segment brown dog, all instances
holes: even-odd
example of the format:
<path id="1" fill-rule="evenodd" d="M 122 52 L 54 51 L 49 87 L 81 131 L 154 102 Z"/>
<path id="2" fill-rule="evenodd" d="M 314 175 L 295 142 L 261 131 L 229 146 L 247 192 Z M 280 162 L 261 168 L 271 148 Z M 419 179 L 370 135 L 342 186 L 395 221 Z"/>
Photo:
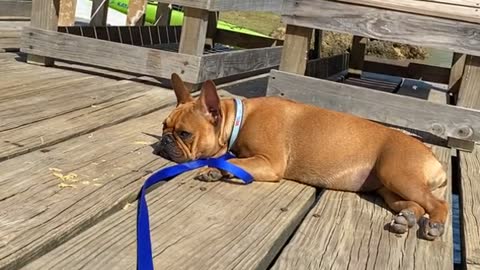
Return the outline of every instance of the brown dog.
<path id="1" fill-rule="evenodd" d="M 446 173 L 429 148 L 416 139 L 406 135 L 401 132 L 352 115 L 336 112 L 275 97 L 264 97 L 243 100 L 244 113 L 239 134 L 231 150 L 237 157 L 229 161 L 250 173 L 256 181 L 278 181 L 284 178 L 321 188 L 358 192 L 363 191 L 375 191 L 380 194 L 391 209 L 397 213 L 390 224 L 391 230 L 397 233 L 404 233 L 426 213 L 430 216 L 422 225 L 421 232 L 426 239 L 432 240 L 442 235 L 448 212 L 448 205 L 442 198 L 446 187 Z M 178 75 L 172 73 L 172 83 L 178 102 L 177 106 L 164 121 L 163 136 L 156 149 L 157 153 L 165 158 L 179 163 L 202 158 L 221 156 L 227 152 L 228 142 L 232 132 L 236 110 L 234 99 L 220 100 L 213 81 L 204 82 L 199 98 L 194 100 Z M 213 168 L 207 168 L 197 178 L 206 181 L 215 181 L 231 175 Z"/>

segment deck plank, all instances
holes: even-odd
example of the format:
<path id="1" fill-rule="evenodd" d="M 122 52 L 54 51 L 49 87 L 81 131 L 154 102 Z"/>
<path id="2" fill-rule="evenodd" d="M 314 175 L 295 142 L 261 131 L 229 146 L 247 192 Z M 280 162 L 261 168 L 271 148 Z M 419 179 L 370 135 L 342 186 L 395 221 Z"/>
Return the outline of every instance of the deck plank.
<path id="1" fill-rule="evenodd" d="M 168 110 L 161 110 L 156 112 L 65 141 L 42 151 L 37 151 L 8 160 L 0 162 L 0 245 L 0 268 L 12 269 L 20 266 L 40 256 L 93 224 L 125 206 L 126 202 L 134 199 L 145 176 L 165 165 L 166 161 L 153 155 L 150 144 L 157 140 L 146 134 L 161 134 L 161 120 L 167 116 Z M 61 180 L 56 174 L 56 169 L 60 169 L 62 175 L 69 175 L 73 179 Z"/>
<path id="2" fill-rule="evenodd" d="M 467 270 L 480 269 L 480 250 L 479 246 L 480 240 L 480 187 L 479 183 L 480 177 L 480 147 L 477 145 L 472 153 L 460 152 L 461 187 L 460 189 L 462 201 L 463 237 L 462 235 L 465 244 L 464 249 L 467 267 Z"/>
<path id="3" fill-rule="evenodd" d="M 288 181 L 277 183 L 254 183 L 250 186 L 235 185 L 226 183 L 205 183 L 193 180 L 190 175 L 177 178 L 150 193 L 149 198 L 150 217 L 155 269 L 266 269 L 313 202 L 315 193 L 313 188 Z M 90 269 L 100 265 L 106 269 L 134 269 L 136 264 L 136 205 L 114 215 L 37 260 L 28 265 L 25 269 Z"/>
<path id="4" fill-rule="evenodd" d="M 407 234 L 400 237 L 387 231 L 385 225 L 391 221 L 392 214 L 379 196 L 326 190 L 321 195 L 319 202 L 309 213 L 291 241 L 279 257 L 272 269 L 453 269 L 452 238 L 451 217 L 447 222 L 446 231 L 440 240 L 433 242 L 418 239 L 416 233 L 418 225 Z M 446 148 L 434 147 L 437 156 L 450 172 L 450 151 Z"/>

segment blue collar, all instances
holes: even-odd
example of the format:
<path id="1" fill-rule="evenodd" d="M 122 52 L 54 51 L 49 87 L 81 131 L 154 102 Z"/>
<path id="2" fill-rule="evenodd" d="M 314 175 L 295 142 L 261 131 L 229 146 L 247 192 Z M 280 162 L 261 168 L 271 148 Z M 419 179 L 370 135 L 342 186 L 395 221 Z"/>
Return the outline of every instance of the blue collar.
<path id="1" fill-rule="evenodd" d="M 242 122 L 244 110 L 242 101 L 238 98 L 234 98 L 235 104 L 235 117 L 233 126 L 228 146 L 228 152 L 232 148 L 238 136 L 239 132 Z"/>

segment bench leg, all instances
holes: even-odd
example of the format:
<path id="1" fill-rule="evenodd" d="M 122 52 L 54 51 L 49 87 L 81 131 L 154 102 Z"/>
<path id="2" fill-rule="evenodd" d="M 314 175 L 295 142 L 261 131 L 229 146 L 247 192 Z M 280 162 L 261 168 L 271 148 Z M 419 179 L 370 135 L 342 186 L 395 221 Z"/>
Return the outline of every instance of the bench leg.
<path id="1" fill-rule="evenodd" d="M 306 66 L 308 59 L 308 54 L 312 32 L 312 29 L 304 27 L 291 25 L 287 25 L 286 32 L 285 40 L 283 45 L 281 61 L 279 70 L 283 71 L 303 75 L 305 74 Z"/>

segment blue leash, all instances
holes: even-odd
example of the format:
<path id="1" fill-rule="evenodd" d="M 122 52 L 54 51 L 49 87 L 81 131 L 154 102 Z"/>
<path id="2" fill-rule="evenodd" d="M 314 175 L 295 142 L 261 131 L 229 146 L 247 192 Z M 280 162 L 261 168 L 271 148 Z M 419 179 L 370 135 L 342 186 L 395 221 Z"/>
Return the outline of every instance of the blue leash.
<path id="1" fill-rule="evenodd" d="M 228 171 L 236 177 L 243 180 L 244 184 L 249 184 L 253 181 L 253 177 L 247 172 L 239 167 L 228 162 L 227 160 L 234 157 L 232 154 L 228 153 L 218 158 L 213 158 L 198 160 L 180 164 L 165 168 L 151 175 L 145 182 L 141 190 L 138 203 L 137 214 L 137 270 L 154 270 L 150 234 L 149 218 L 147 202 L 145 197 L 147 189 L 158 182 L 167 181 L 185 172 L 206 166 Z"/>

